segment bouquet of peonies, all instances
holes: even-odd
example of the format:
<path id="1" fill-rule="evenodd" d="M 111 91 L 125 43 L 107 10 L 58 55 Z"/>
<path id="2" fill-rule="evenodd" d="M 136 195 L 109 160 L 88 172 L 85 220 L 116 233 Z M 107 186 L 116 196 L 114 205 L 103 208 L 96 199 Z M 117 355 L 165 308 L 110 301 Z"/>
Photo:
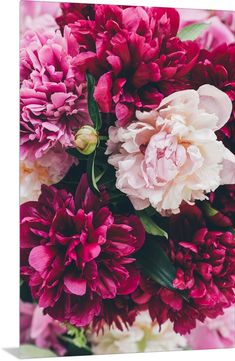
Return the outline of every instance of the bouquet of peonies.
<path id="1" fill-rule="evenodd" d="M 232 320 L 235 316 L 235 126 L 235 13 L 128 6 L 32 2 L 24 0 L 21 5 L 20 53 L 20 101 L 21 241 L 21 340 L 23 355 L 68 354 L 139 352 L 191 348 L 232 347 L 235 343 L 235 329 Z"/>

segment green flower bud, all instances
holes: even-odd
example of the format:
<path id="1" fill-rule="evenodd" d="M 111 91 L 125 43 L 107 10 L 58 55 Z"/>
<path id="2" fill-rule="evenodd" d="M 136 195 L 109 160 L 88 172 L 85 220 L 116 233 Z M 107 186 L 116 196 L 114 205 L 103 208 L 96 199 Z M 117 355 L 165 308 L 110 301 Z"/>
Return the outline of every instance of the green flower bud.
<path id="1" fill-rule="evenodd" d="M 85 155 L 89 155 L 95 151 L 98 141 L 98 135 L 95 129 L 89 125 L 85 125 L 79 129 L 75 136 L 75 145 L 78 151 L 83 154 Z"/>

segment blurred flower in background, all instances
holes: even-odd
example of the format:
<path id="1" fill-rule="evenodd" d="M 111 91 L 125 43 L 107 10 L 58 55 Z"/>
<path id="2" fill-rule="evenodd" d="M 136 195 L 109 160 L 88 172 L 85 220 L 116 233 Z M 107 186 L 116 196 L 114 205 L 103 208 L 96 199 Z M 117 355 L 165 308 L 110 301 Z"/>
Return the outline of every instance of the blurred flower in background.
<path id="1" fill-rule="evenodd" d="M 33 161 L 25 160 L 20 162 L 20 203 L 37 200 L 40 193 L 42 184 L 51 185 L 59 182 L 66 174 L 72 165 L 75 161 L 74 158 L 64 151 L 57 147 L 57 149 L 49 150 L 47 153 L 37 160 Z"/>
<path id="2" fill-rule="evenodd" d="M 48 315 L 44 315 L 43 311 L 40 307 L 35 304 L 27 303 L 20 300 L 20 344 L 34 344 L 40 348 L 49 349 L 49 348 L 56 352 L 60 356 L 65 355 L 66 349 L 62 346 L 57 337 L 62 334 L 66 332 L 66 329 L 62 327 L 63 326 L 54 320 Z"/>
<path id="3" fill-rule="evenodd" d="M 106 325 L 104 332 L 97 335 L 96 333 L 88 333 L 88 339 L 91 343 L 91 349 L 94 354 L 109 354 L 126 353 L 145 352 L 164 351 L 177 350 L 185 348 L 187 343 L 186 338 L 174 333 L 171 323 L 167 322 L 160 328 L 158 324 L 152 322 L 148 312 L 144 312 L 138 315 L 132 327 L 125 329 L 122 331 L 114 327 L 109 329 Z"/>
<path id="4" fill-rule="evenodd" d="M 198 322 L 197 326 L 190 334 L 187 338 L 189 345 L 192 349 L 205 349 L 226 348 L 235 347 L 235 307 L 233 306 L 225 310 L 224 315 L 220 316 L 215 319 L 208 319 L 203 323 Z"/>
<path id="5" fill-rule="evenodd" d="M 20 12 L 20 29 L 23 34 L 26 30 L 30 30 L 42 32 L 49 31 L 53 33 L 58 27 L 57 22 L 56 24 L 55 18 L 60 15 L 61 12 L 59 3 L 51 2 L 26 1 L 25 1 L 21 1 Z"/>

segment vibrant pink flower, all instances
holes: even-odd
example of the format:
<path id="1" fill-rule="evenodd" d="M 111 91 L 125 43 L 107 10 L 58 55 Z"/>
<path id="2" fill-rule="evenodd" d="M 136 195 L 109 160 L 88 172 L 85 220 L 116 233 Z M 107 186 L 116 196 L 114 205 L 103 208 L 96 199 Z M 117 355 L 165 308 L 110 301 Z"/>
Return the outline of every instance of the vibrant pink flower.
<path id="1" fill-rule="evenodd" d="M 139 306 L 148 308 L 152 319 L 158 321 L 160 325 L 169 319 L 173 322 L 175 332 L 182 334 L 186 334 L 192 329 L 196 327 L 196 320 L 203 322 L 207 316 L 213 319 L 222 314 L 224 310 L 232 305 L 235 301 L 235 241 L 234 236 L 231 232 L 211 231 L 204 227 L 200 220 L 202 216 L 196 206 L 191 206 L 191 212 L 189 206 L 182 206 L 180 215 L 174 215 L 170 217 L 169 235 L 170 239 L 168 244 L 166 244 L 166 251 L 171 261 L 174 265 L 176 269 L 176 276 L 173 282 L 176 291 L 170 290 L 160 286 L 149 280 L 142 280 L 138 289 L 133 293 L 132 298 Z M 187 229 L 184 236 L 185 219 L 189 219 L 195 233 L 188 237 L 189 233 Z M 187 302 L 180 294 L 183 291 L 188 300 Z M 181 228 L 175 233 L 176 226 Z M 192 217 L 188 218 L 190 213 L 192 213 Z M 198 225 L 196 227 L 195 218 Z M 180 218 L 182 222 L 180 225 Z"/>
<path id="2" fill-rule="evenodd" d="M 233 103 L 233 110 L 229 120 L 217 133 L 219 140 L 222 140 L 226 147 L 232 151 L 235 155 L 235 69 L 234 65 L 235 61 L 235 44 L 230 45 L 228 46 L 224 44 L 211 51 L 202 50 L 199 57 L 198 62 L 194 67 L 190 76 L 192 85 L 196 90 L 200 86 L 206 83 L 216 86 L 219 89 L 225 92 L 230 98 Z"/>
<path id="3" fill-rule="evenodd" d="M 124 125 L 134 118 L 135 109 L 149 110 L 157 107 L 164 96 L 178 90 L 187 88 L 188 86 L 185 76 L 196 62 L 199 50 L 197 44 L 193 42 L 182 42 L 176 35 L 178 30 L 179 16 L 175 9 L 135 7 L 126 7 L 106 5 L 95 5 L 95 19 L 90 21 L 89 16 L 85 19 L 79 20 L 69 25 L 79 44 L 80 52 L 74 60 L 74 65 L 77 71 L 77 76 L 83 78 L 86 71 L 90 72 L 97 80 L 94 96 L 102 112 L 115 114 L 119 125 Z"/>
<path id="4" fill-rule="evenodd" d="M 233 306 L 225 310 L 224 314 L 212 320 L 207 318 L 204 323 L 198 322 L 196 327 L 187 337 L 187 339 L 189 346 L 196 350 L 201 349 L 231 348 L 235 346 L 235 307 Z"/>
<path id="5" fill-rule="evenodd" d="M 66 332 L 66 329 L 56 321 L 52 319 L 49 315 L 44 315 L 42 309 L 34 304 L 24 302 L 20 300 L 20 344 L 28 343 L 33 344 L 41 348 L 50 349 L 56 352 L 59 356 L 63 356 L 66 352 L 66 350 L 58 340 L 58 336 Z"/>
<path id="6" fill-rule="evenodd" d="M 103 300 L 115 299 L 119 294 L 124 296 L 131 293 L 137 288 L 139 281 L 139 273 L 134 264 L 135 259 L 133 254 L 143 245 L 145 234 L 143 227 L 139 219 L 135 215 L 125 216 L 113 215 L 106 205 L 107 197 L 104 191 L 102 199 L 94 195 L 87 185 L 87 177 L 83 176 L 77 189 L 75 197 L 63 190 L 58 190 L 53 187 L 42 186 L 42 193 L 37 202 L 29 202 L 21 205 L 21 247 L 22 255 L 21 272 L 28 280 L 32 295 L 47 314 L 60 321 L 67 321 L 79 327 L 89 325 L 97 315 L 101 315 Z"/>
<path id="7" fill-rule="evenodd" d="M 51 148 L 58 144 L 66 147 L 72 144 L 74 136 L 74 132 L 84 123 L 89 123 L 89 118 L 87 109 L 86 90 L 85 84 L 76 81 L 72 68 L 71 62 L 73 57 L 77 54 L 77 44 L 69 29 L 65 28 L 63 37 L 58 30 L 55 35 L 26 32 L 21 42 L 20 58 L 21 72 L 21 85 L 20 92 L 21 114 L 21 158 L 26 158 L 31 160 L 39 158 Z"/>
<path id="8" fill-rule="evenodd" d="M 191 204 L 197 200 L 207 199 L 206 193 L 215 190 L 220 184 L 231 184 L 235 182 L 235 156 L 216 139 L 215 131 L 219 129 L 226 123 L 230 116 L 232 108 L 232 103 L 227 95 L 211 85 L 203 85 L 197 91 L 191 90 L 186 90 L 174 93 L 164 99 L 158 108 L 150 112 L 136 112 L 136 121 L 129 124 L 125 127 L 110 127 L 108 145 L 106 153 L 110 154 L 108 162 L 116 168 L 116 187 L 127 195 L 137 210 L 144 209 L 150 205 L 163 215 L 179 212 L 179 206 L 184 201 Z"/>

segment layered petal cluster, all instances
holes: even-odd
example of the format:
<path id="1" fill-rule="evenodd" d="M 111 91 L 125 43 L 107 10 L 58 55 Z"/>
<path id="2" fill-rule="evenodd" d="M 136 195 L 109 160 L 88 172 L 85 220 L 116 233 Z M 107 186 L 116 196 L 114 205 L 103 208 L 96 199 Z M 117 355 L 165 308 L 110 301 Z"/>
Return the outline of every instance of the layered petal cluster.
<path id="1" fill-rule="evenodd" d="M 136 110 L 148 110 L 156 108 L 164 96 L 178 90 L 184 89 L 188 87 L 185 76 L 196 62 L 199 50 L 196 42 L 182 42 L 176 35 L 178 30 L 179 20 L 178 12 L 174 9 L 135 7 L 125 7 L 105 5 L 94 5 L 95 17 L 91 20 L 89 16 L 85 19 L 78 20 L 69 25 L 79 45 L 80 51 L 73 63 L 78 77 L 84 78 L 84 74 L 87 70 L 98 79 L 94 94 L 95 99 L 103 113 L 114 113 L 119 125 L 124 125 L 133 118 Z"/>
<path id="2" fill-rule="evenodd" d="M 172 284 L 177 291 L 170 290 L 157 285 L 153 282 L 148 280 L 142 280 L 140 287 L 132 296 L 133 300 L 142 307 L 146 304 L 153 320 L 157 320 L 161 324 L 170 319 L 174 324 L 174 331 L 181 334 L 186 334 L 196 327 L 196 320 L 203 322 L 206 317 L 213 319 L 223 314 L 224 310 L 232 305 L 235 301 L 235 241 L 234 236 L 231 232 L 211 231 L 205 227 L 201 211 L 195 206 L 184 205 L 181 209 L 181 214 L 170 216 L 169 233 L 170 240 L 166 248 L 169 257 L 176 269 L 176 276 Z M 184 225 L 188 226 L 184 234 Z"/>
<path id="3" fill-rule="evenodd" d="M 106 153 L 110 154 L 108 162 L 116 168 L 116 187 L 127 195 L 137 210 L 144 209 L 150 205 L 163 215 L 179 212 L 179 208 L 182 201 L 192 204 L 196 200 L 203 200 L 207 198 L 206 193 L 215 190 L 220 184 L 232 184 L 235 180 L 235 157 L 216 137 L 215 132 L 225 124 L 231 115 L 232 103 L 227 95 L 211 85 L 203 85 L 197 91 L 187 90 L 177 92 L 165 98 L 157 109 L 150 112 L 136 112 L 136 120 L 125 127 L 110 127 L 108 145 Z"/>
<path id="4" fill-rule="evenodd" d="M 222 140 L 226 147 L 230 149 L 235 155 L 235 66 L 234 68 L 235 60 L 235 44 L 228 45 L 224 44 L 211 51 L 201 50 L 199 58 L 191 73 L 191 83 L 195 89 L 206 83 L 213 85 L 227 94 L 233 103 L 233 110 L 229 120 L 221 129 L 217 131 L 217 135 L 220 140 Z"/>
<path id="5" fill-rule="evenodd" d="M 130 294 L 137 288 L 139 281 L 139 272 L 136 268 L 133 254 L 143 245 L 145 233 L 139 218 L 133 215 L 127 216 L 114 216 L 107 206 L 107 196 L 104 191 L 102 200 L 93 194 L 87 185 L 86 177 L 82 176 L 75 197 L 63 190 L 58 190 L 53 187 L 43 186 L 38 202 L 29 202 L 21 205 L 21 249 L 22 253 L 21 274 L 27 278 L 34 298 L 47 314 L 60 321 L 66 321 L 79 327 L 85 326 L 91 323 L 95 316 L 100 316 L 103 301 Z"/>
<path id="6" fill-rule="evenodd" d="M 56 352 L 59 356 L 63 356 L 67 351 L 65 347 L 59 342 L 58 337 L 66 332 L 65 326 L 64 327 L 56 321 L 52 319 L 49 315 L 44 315 L 42 309 L 36 305 L 26 302 L 20 301 L 20 344 L 34 344 L 38 347 L 46 349 L 51 349 Z"/>
<path id="7" fill-rule="evenodd" d="M 91 343 L 91 349 L 94 354 L 111 354 L 124 353 L 143 352 L 166 351 L 179 350 L 186 346 L 187 342 L 185 338 L 173 332 L 173 329 L 170 321 L 166 322 L 160 330 L 159 326 L 156 322 L 152 322 L 148 312 L 141 312 L 137 317 L 133 325 L 128 329 L 122 331 L 116 327 L 110 328 L 106 326 L 103 333 L 98 334 L 87 332 L 88 339 Z"/>
<path id="8" fill-rule="evenodd" d="M 26 32 L 22 38 L 20 49 L 20 74 L 21 78 L 20 97 L 21 127 L 21 155 L 22 159 L 33 160 L 39 158 L 50 149 L 59 144 L 66 147 L 72 144 L 74 136 L 74 132 L 84 123 L 89 123 L 89 119 L 87 107 L 86 85 L 76 81 L 72 68 L 71 62 L 78 50 L 77 44 L 69 29 L 66 27 L 63 37 L 59 30 L 54 34 L 43 34 L 32 32 Z"/>
<path id="9" fill-rule="evenodd" d="M 205 349 L 226 348 L 235 347 L 235 309 L 233 305 L 231 308 L 226 309 L 223 315 L 219 316 L 215 319 L 206 319 L 204 323 L 198 322 L 196 327 L 187 337 L 187 339 L 189 346 L 196 350 Z"/>
<path id="10" fill-rule="evenodd" d="M 50 185 L 55 184 L 62 180 L 67 173 L 70 168 L 76 161 L 73 157 L 59 147 L 51 149 L 40 158 L 33 161 L 27 160 L 27 159 L 20 161 L 20 203 L 23 203 L 29 201 L 37 200 L 40 194 L 42 184 Z"/>

